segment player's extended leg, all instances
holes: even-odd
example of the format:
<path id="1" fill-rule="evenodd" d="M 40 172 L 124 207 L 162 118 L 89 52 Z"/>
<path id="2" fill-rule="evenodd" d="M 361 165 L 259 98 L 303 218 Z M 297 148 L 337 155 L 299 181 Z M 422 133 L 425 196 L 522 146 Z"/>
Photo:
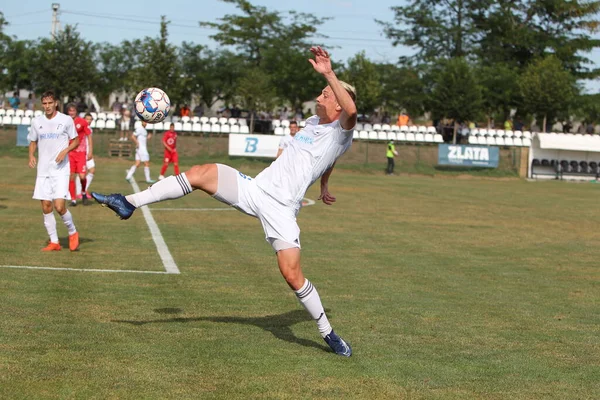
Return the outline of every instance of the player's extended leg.
<path id="1" fill-rule="evenodd" d="M 57 233 L 56 222 L 55 215 L 54 217 L 52 202 L 47 200 L 41 200 L 41 205 L 43 213 L 44 223 L 46 229 L 49 236 L 50 241 L 47 246 L 42 249 L 42 251 L 57 251 L 61 250 Z"/>
<path id="2" fill-rule="evenodd" d="M 126 196 L 118 194 L 105 195 L 93 192 L 92 197 L 102 204 L 114 211 L 123 219 L 128 219 L 133 213 L 135 209 L 145 205 L 167 200 L 176 199 L 184 196 L 197 189 L 202 190 L 211 196 L 216 193 L 218 184 L 218 170 L 216 164 L 207 164 L 193 167 L 185 173 L 168 177 L 154 184 L 147 189 L 141 192 Z"/>
<path id="3" fill-rule="evenodd" d="M 128 181 L 132 179 L 135 172 L 137 168 L 140 164 L 140 160 L 137 160 L 137 158 L 134 164 L 128 171 L 125 179 Z"/>
<path id="4" fill-rule="evenodd" d="M 76 251 L 79 246 L 79 236 L 74 223 L 72 215 L 66 207 L 64 199 L 55 199 L 53 203 L 55 209 L 60 216 L 68 230 L 69 238 L 69 249 L 72 251 Z"/>
<path id="5" fill-rule="evenodd" d="M 69 191 L 71 198 L 71 206 L 75 206 L 77 205 L 76 196 L 76 184 L 75 180 L 77 175 L 75 172 L 71 172 L 69 179 Z"/>
<path id="6" fill-rule="evenodd" d="M 295 293 L 298 299 L 316 322 L 320 333 L 326 342 L 336 354 L 343 356 L 350 357 L 352 353 L 351 347 L 340 337 L 334 332 L 328 320 L 319 295 L 316 289 L 310 281 L 304 277 L 300 263 L 300 250 L 297 246 L 277 251 L 277 259 L 280 271 L 286 281 Z"/>
<path id="7" fill-rule="evenodd" d="M 87 184 L 87 177 L 85 173 L 86 172 L 81 172 L 80 174 L 79 172 L 79 177 L 81 184 L 82 192 L 81 190 L 82 197 L 82 201 L 84 205 L 89 205 L 85 188 L 86 188 Z"/>

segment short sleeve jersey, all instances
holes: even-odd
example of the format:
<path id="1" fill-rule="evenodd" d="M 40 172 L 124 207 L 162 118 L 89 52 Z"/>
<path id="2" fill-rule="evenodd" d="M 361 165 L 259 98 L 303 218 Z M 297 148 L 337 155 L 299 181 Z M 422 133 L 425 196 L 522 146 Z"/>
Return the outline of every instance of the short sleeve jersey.
<path id="1" fill-rule="evenodd" d="M 73 151 L 78 152 L 82 152 L 87 153 L 87 147 L 88 145 L 87 136 L 91 134 L 91 131 L 87 122 L 84 118 L 77 117 L 73 120 L 75 127 L 76 131 L 79 137 L 79 146 Z"/>
<path id="2" fill-rule="evenodd" d="M 290 135 L 286 135 L 282 137 L 279 144 L 279 149 L 285 149 L 293 139 L 294 138 Z"/>
<path id="3" fill-rule="evenodd" d="M 140 126 L 139 127 L 135 129 L 134 134 L 136 137 L 139 143 L 138 148 L 140 151 L 147 152 L 147 139 L 148 133 L 147 131 L 144 127 Z"/>
<path id="4" fill-rule="evenodd" d="M 163 142 L 173 149 L 177 148 L 176 147 L 177 133 L 174 131 L 168 131 L 164 133 L 163 138 Z M 165 151 L 167 151 L 166 148 Z"/>
<path id="5" fill-rule="evenodd" d="M 300 203 L 308 188 L 330 168 L 340 156 L 344 154 L 351 146 L 354 129 L 348 130 L 343 129 L 338 120 L 328 124 L 319 124 L 319 116 L 313 116 L 306 121 L 306 126 L 295 135 L 282 155 L 256 177 L 256 183 L 260 188 L 285 205 L 293 206 Z"/>
<path id="6" fill-rule="evenodd" d="M 38 151 L 37 174 L 38 177 L 60 176 L 66 176 L 70 175 L 69 156 L 65 157 L 63 161 L 58 165 L 55 160 L 58 154 L 69 146 L 69 141 L 77 137 L 73 119 L 69 116 L 59 112 L 50 120 L 44 115 L 36 117 L 32 120 L 30 132 L 27 140 L 37 142 Z"/>

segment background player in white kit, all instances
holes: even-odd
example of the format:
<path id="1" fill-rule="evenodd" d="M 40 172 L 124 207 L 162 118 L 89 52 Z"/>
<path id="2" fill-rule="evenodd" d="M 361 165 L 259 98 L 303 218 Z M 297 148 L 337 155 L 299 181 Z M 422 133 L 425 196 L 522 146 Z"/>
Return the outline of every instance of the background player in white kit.
<path id="1" fill-rule="evenodd" d="M 57 100 L 53 92 L 49 91 L 42 94 L 41 101 L 44 110 L 44 114 L 33 119 L 28 137 L 29 143 L 29 168 L 37 167 L 37 175 L 33 198 L 41 201 L 44 218 L 44 224 L 50 239 L 49 244 L 41 251 L 61 251 L 56 228 L 56 220 L 53 214 L 53 208 L 60 215 L 68 230 L 69 236 L 69 247 L 71 251 L 77 250 L 79 243 L 79 236 L 73 221 L 72 214 L 66 209 L 66 200 L 70 200 L 69 183 L 70 167 L 68 153 L 78 147 L 79 141 L 72 118 L 57 111 Z M 38 152 L 39 162 L 35 156 L 36 148 Z"/>
<path id="2" fill-rule="evenodd" d="M 150 178 L 149 155 L 147 148 L 147 140 L 151 138 L 151 134 L 148 134 L 146 129 L 147 123 L 143 120 L 140 126 L 136 128 L 131 137 L 136 146 L 135 164 L 127 171 L 126 180 L 132 179 L 135 172 L 141 161 L 144 163 L 144 170 L 145 178 L 147 183 L 154 183 L 155 181 Z"/>
<path id="3" fill-rule="evenodd" d="M 289 130 L 290 128 L 290 134 L 282 137 L 279 144 L 278 151 L 276 158 L 277 158 L 281 155 L 283 151 L 289 144 L 293 139 L 296 134 L 299 130 L 298 122 L 294 121 L 290 121 Z"/>
<path id="4" fill-rule="evenodd" d="M 329 54 L 318 46 L 310 49 L 316 58 L 309 60 L 316 71 L 325 77 L 328 84 L 317 99 L 316 115 L 309 118 L 304 129 L 297 133 L 280 157 L 253 179 L 230 167 L 220 164 L 196 165 L 183 174 L 165 178 L 144 191 L 126 197 L 119 194 L 106 195 L 91 193 L 96 200 L 112 209 L 123 219 L 129 218 L 138 207 L 165 200 L 178 198 L 200 189 L 217 199 L 259 219 L 264 230 L 266 239 L 275 250 L 280 271 L 288 284 L 294 291 L 298 299 L 317 323 L 320 334 L 336 354 L 348 357 L 352 354 L 351 347 L 333 331 L 325 313 L 317 289 L 304 277 L 300 264 L 300 230 L 296 222 L 296 216 L 301 207 L 301 202 L 308 188 L 321 176 L 321 194 L 319 199 L 330 206 L 337 199 L 328 192 L 328 181 L 336 160 L 350 148 L 357 117 L 354 87 L 338 80 L 332 69 Z"/>

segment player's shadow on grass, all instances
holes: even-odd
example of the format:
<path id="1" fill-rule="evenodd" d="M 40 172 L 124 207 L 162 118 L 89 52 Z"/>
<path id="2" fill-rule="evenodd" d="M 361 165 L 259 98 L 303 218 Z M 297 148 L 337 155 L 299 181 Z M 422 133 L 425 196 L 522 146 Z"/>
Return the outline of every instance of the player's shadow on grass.
<path id="1" fill-rule="evenodd" d="M 59 242 L 61 246 L 61 247 L 69 249 L 69 237 L 61 237 L 63 238 L 59 238 Z M 83 237 L 80 237 L 79 240 L 80 245 L 83 244 L 93 242 L 95 241 L 92 239 L 87 238 Z"/>
<path id="2" fill-rule="evenodd" d="M 111 322 L 126 323 L 137 326 L 159 323 L 185 323 L 201 321 L 206 321 L 220 323 L 229 323 L 249 325 L 253 325 L 273 334 L 277 338 L 292 343 L 299 344 L 306 347 L 311 347 L 326 351 L 330 351 L 328 347 L 311 340 L 296 337 L 291 329 L 292 325 L 309 320 L 305 310 L 294 310 L 282 314 L 259 317 L 229 317 L 225 316 L 221 317 L 194 317 L 186 318 L 176 317 L 174 318 L 142 321 L 114 320 Z"/>

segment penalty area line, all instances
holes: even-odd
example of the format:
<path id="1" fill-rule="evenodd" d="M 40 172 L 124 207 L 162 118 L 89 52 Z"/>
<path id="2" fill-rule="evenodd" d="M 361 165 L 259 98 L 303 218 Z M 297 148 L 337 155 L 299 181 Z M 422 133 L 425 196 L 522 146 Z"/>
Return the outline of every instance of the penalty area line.
<path id="1" fill-rule="evenodd" d="M 141 209 L 151 234 L 152 238 L 155 243 L 157 250 L 167 273 L 172 274 L 181 274 L 166 244 L 158 226 L 155 221 L 150 210 L 147 206 L 142 206 Z M 133 188 L 136 193 L 140 191 L 140 189 L 135 180 L 131 179 L 130 182 Z"/>
<path id="2" fill-rule="evenodd" d="M 173 274 L 165 271 L 154 271 L 132 270 L 120 270 L 98 269 L 82 269 L 70 268 L 50 267 L 28 266 L 18 266 L 4 265 L 0 265 L 0 268 L 20 269 L 43 270 L 67 271 L 86 272 L 116 273 L 128 273 L 151 274 Z"/>

